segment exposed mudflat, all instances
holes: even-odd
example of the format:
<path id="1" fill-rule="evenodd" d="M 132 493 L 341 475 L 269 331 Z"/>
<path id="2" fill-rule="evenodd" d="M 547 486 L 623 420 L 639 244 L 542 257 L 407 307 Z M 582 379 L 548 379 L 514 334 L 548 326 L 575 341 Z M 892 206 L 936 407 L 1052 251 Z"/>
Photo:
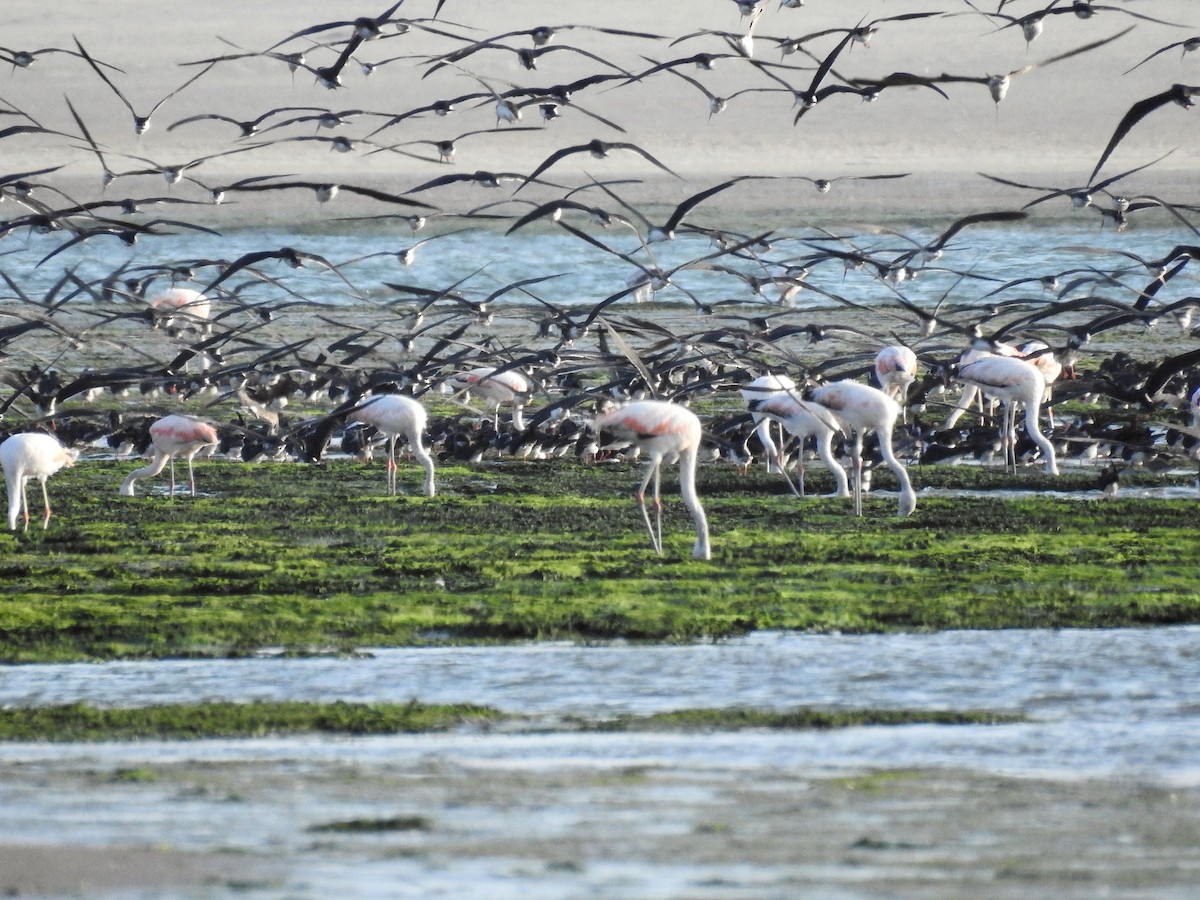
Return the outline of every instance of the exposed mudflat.
<path id="1" fill-rule="evenodd" d="M 960 771 L 883 770 L 830 777 L 783 771 L 743 780 L 736 771 L 650 766 L 563 766 L 540 771 L 465 767 L 435 759 L 404 765 L 313 765 L 292 761 L 168 765 L 126 772 L 69 765 L 7 767 L 0 776 L 3 792 L 36 790 L 64 805 L 78 804 L 79 828 L 61 842 L 32 835 L 28 842 L 0 844 L 0 892 L 7 896 L 41 895 L 330 897 L 354 871 L 354 896 L 465 896 L 484 883 L 492 897 L 795 897 L 800 896 L 1191 897 L 1200 876 L 1200 797 L 1196 788 L 1170 788 L 1123 780 L 1058 781 L 1000 777 Z M 164 819 L 162 839 L 89 845 L 86 818 L 103 821 L 119 797 L 126 809 L 133 794 L 150 820 Z"/>

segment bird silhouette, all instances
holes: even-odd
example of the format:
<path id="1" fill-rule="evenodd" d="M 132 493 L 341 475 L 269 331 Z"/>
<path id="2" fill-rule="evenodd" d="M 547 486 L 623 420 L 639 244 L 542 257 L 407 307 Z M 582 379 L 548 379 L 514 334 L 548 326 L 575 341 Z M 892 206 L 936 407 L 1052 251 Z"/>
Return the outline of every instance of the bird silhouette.
<path id="1" fill-rule="evenodd" d="M 1200 94 L 1200 86 L 1192 86 L 1176 83 L 1167 90 L 1137 102 L 1131 106 L 1119 122 L 1088 179 L 1089 184 L 1094 180 L 1116 147 L 1139 122 L 1154 111 L 1170 103 L 1174 103 L 1187 110 L 1196 105 L 1192 98 Z"/>
<path id="2" fill-rule="evenodd" d="M 139 136 L 145 133 L 149 129 L 152 116 L 166 101 L 171 99 L 207 73 L 212 69 L 215 63 L 210 63 L 194 75 L 158 101 L 145 116 L 139 114 L 131 103 L 97 63 L 87 52 L 76 37 L 75 41 L 80 54 L 93 70 L 121 101 L 128 110 L 132 118 L 135 134 Z"/>

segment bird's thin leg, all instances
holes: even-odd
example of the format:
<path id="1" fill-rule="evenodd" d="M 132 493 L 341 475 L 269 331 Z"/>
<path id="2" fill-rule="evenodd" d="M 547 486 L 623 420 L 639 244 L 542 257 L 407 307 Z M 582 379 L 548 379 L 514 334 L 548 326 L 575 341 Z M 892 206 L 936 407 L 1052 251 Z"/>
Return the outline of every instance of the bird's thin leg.
<path id="1" fill-rule="evenodd" d="M 169 496 L 174 497 L 176 488 L 175 474 L 174 457 L 170 457 Z"/>
<path id="2" fill-rule="evenodd" d="M 397 440 L 396 434 L 389 437 L 388 446 L 388 457 L 386 466 L 387 472 L 387 490 L 389 495 L 395 495 L 396 491 L 396 471 L 397 467 L 395 457 L 395 448 Z"/>
<path id="3" fill-rule="evenodd" d="M 21 492 L 21 506 L 23 514 L 23 531 L 27 531 L 29 522 L 29 509 L 27 497 L 27 479 L 22 479 L 20 488 Z"/>
<path id="4" fill-rule="evenodd" d="M 1004 418 L 1006 427 L 1005 436 L 1007 444 L 1006 465 L 1006 470 L 1015 475 L 1017 469 L 1015 449 L 1016 444 L 1015 425 L 1015 401 L 1009 401 L 1005 406 L 1005 414 Z"/>
<path id="5" fill-rule="evenodd" d="M 654 503 L 656 511 L 656 545 L 658 553 L 661 556 L 663 552 L 662 531 L 662 504 L 660 494 L 660 485 L 661 465 L 656 465 L 654 469 Z"/>
<path id="6" fill-rule="evenodd" d="M 658 465 L 658 461 L 651 459 L 645 475 L 635 495 L 645 525 L 653 547 L 658 555 L 662 554 L 661 546 L 656 540 L 654 532 L 645 503 L 645 491 Z"/>
<path id="7" fill-rule="evenodd" d="M 856 432 L 852 460 L 854 471 L 854 511 L 856 516 L 862 516 L 862 446 L 863 442 L 862 431 Z"/>
<path id="8" fill-rule="evenodd" d="M 46 481 L 44 479 L 40 482 L 43 495 L 44 507 L 43 530 L 47 530 L 49 521 L 51 517 L 51 510 L 48 495 Z"/>
<path id="9" fill-rule="evenodd" d="M 195 499 L 196 493 L 193 465 L 193 459 L 190 455 L 187 459 L 190 496 Z"/>
<path id="10" fill-rule="evenodd" d="M 794 496 L 803 498 L 803 490 L 798 488 L 786 471 L 784 467 L 782 456 L 777 452 L 773 456 L 772 461 L 787 484 Z"/>
<path id="11" fill-rule="evenodd" d="M 806 488 L 805 484 L 806 478 L 806 468 L 804 456 L 805 448 L 805 438 L 802 437 L 799 441 L 797 455 L 797 463 L 799 478 L 799 496 L 804 499 Z"/>

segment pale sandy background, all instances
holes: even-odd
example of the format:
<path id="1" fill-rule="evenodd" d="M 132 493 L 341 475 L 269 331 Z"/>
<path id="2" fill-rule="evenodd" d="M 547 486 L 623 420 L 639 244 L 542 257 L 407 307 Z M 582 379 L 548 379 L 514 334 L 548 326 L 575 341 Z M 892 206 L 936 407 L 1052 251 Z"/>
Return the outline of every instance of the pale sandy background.
<path id="1" fill-rule="evenodd" d="M 799 220 L 837 210 L 962 213 L 1025 202 L 1031 195 L 994 186 L 973 174 L 981 170 L 1011 178 L 1064 186 L 1083 183 L 1121 115 L 1135 102 L 1178 82 L 1200 82 L 1200 54 L 1165 53 L 1127 76 L 1119 74 L 1155 49 L 1200 32 L 1200 8 L 1187 0 L 1112 4 L 1188 25 L 1174 29 L 1108 10 L 1084 22 L 1073 15 L 1049 16 L 1044 35 L 1027 48 L 1017 28 L 1000 31 L 961 2 L 898 3 L 893 0 L 811 0 L 801 9 L 780 9 L 770 2 L 757 26 L 756 59 L 780 60 L 771 37 L 796 36 L 905 12 L 943 10 L 959 16 L 883 24 L 870 49 L 855 45 L 834 66 L 845 76 L 876 77 L 895 71 L 976 75 L 1011 71 L 1135 25 L 1133 32 L 1104 49 L 1018 76 L 998 110 L 983 84 L 947 84 L 948 101 L 927 89 L 892 88 L 869 106 L 852 96 L 834 96 L 793 126 L 792 100 L 785 95 L 745 94 L 709 121 L 707 101 L 696 89 L 667 73 L 613 91 L 602 85 L 577 94 L 578 103 L 627 127 L 625 137 L 572 110 L 537 133 L 467 139 L 453 168 L 386 153 L 335 154 L 316 142 L 290 142 L 207 163 L 192 172 L 205 183 L 249 175 L 288 173 L 404 191 L 449 170 L 529 171 L 556 148 L 596 138 L 632 140 L 687 178 L 682 186 L 631 154 L 602 161 L 579 155 L 550 170 L 562 183 L 577 184 L 587 176 L 645 178 L 638 200 L 673 202 L 733 174 L 784 174 L 817 177 L 912 172 L 903 182 L 843 182 L 821 197 L 806 182 L 742 184 L 719 202 L 791 211 Z M 476 81 L 449 68 L 421 80 L 420 58 L 452 50 L 460 44 L 418 30 L 363 45 L 355 58 L 376 61 L 408 54 L 366 78 L 352 61 L 339 91 L 324 90 L 303 70 L 293 78 L 282 63 L 262 57 L 223 63 L 158 110 L 149 133 L 135 139 L 127 111 L 80 59 L 48 54 L 27 69 L 0 75 L 0 98 L 28 112 L 46 127 L 75 132 L 62 98 L 69 94 L 100 142 L 112 150 L 174 164 L 236 146 L 234 126 L 215 122 L 165 131 L 178 118 L 211 111 L 247 119 L 276 106 L 307 105 L 396 113 L 480 88 Z M 217 36 L 258 51 L 311 24 L 381 12 L 383 5 L 320 2 L 256 3 L 216 0 L 193 4 L 134 1 L 47 5 L 39 0 L 8 0 L 0 44 L 10 49 L 73 46 L 73 34 L 97 57 L 127 70 L 113 78 L 142 112 L 196 71 L 178 63 L 235 52 Z M 701 29 L 738 32 L 748 23 L 731 0 L 633 0 L 538 2 L 527 0 L 448 0 L 440 18 L 474 28 L 478 38 L 542 24 L 597 24 L 679 37 Z M 1174 150 L 1173 156 L 1122 186 L 1127 193 L 1150 191 L 1180 203 L 1196 202 L 1197 116 L 1172 105 L 1151 115 L 1119 148 L 1103 174 L 1113 174 Z M 99 193 L 96 159 L 66 139 L 18 136 L 0 142 L 4 172 L 67 161 L 67 168 L 46 180 L 90 197 Z M 566 50 L 544 55 L 536 72 L 523 71 L 512 54 L 488 50 L 463 62 L 500 91 L 509 83 L 552 85 L 599 70 L 598 64 Z M 672 47 L 576 29 L 561 32 L 556 42 L 586 48 L 633 72 L 644 66 L 640 53 L 662 60 L 725 48 L 719 36 L 700 37 Z M 458 134 L 495 123 L 491 102 L 444 118 L 411 119 L 375 138 L 384 143 Z M 719 94 L 771 82 L 735 59 L 706 74 L 683 68 Z M 257 195 L 222 217 L 272 215 L 282 206 L 311 210 L 310 197 Z M 446 209 L 464 209 L 500 196 L 471 186 L 421 195 Z M 162 179 L 142 176 L 118 180 L 107 196 L 162 192 Z M 410 0 L 397 12 L 415 19 L 432 14 L 434 0 Z M 362 137 L 383 120 L 362 117 L 337 132 Z M 115 155 L 109 165 L 121 172 L 145 164 Z M 833 34 L 808 45 L 822 55 L 837 43 Z M 270 132 L 267 139 L 315 132 L 307 126 Z M 1044 6 L 1040 1 L 1006 6 L 1017 15 Z M 171 195 L 201 197 L 200 189 L 183 183 Z M 328 65 L 335 51 L 315 50 L 309 60 Z M 794 85 L 807 88 L 810 74 L 786 73 Z M 339 28 L 313 37 L 333 41 L 348 33 Z M 511 46 L 531 46 L 528 37 L 513 37 Z M 522 124 L 540 124 L 531 108 Z"/>

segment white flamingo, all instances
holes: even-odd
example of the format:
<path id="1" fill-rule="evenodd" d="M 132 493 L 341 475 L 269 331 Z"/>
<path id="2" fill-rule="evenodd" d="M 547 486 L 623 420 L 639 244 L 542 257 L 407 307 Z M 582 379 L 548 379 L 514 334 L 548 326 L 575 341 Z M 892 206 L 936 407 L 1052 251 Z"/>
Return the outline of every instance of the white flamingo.
<path id="1" fill-rule="evenodd" d="M 801 451 L 798 461 L 800 487 L 798 491 L 793 487 L 793 491 L 799 496 L 804 497 L 805 474 L 803 452 L 803 443 L 810 435 L 815 438 L 818 455 L 836 480 L 835 496 L 850 497 L 850 492 L 846 472 L 836 460 L 832 451 L 833 437 L 842 430 L 836 419 L 828 409 L 817 403 L 803 400 L 797 392 L 780 392 L 760 400 L 750 400 L 751 413 L 757 418 L 762 417 L 763 421 L 759 428 L 773 419 L 801 442 Z M 769 449 L 772 459 L 780 472 L 786 477 L 780 457 L 772 442 Z"/>
<path id="2" fill-rule="evenodd" d="M 51 435 L 35 432 L 13 434 L 0 445 L 0 465 L 5 475 L 9 503 L 8 508 L 8 525 L 11 530 L 16 530 L 18 517 L 23 514 L 25 530 L 30 519 L 27 495 L 27 483 L 30 478 L 36 478 L 41 484 L 44 503 L 43 529 L 47 528 L 51 513 L 46 484 L 47 479 L 62 468 L 73 466 L 78 456 L 77 451 L 65 447 Z"/>
<path id="3" fill-rule="evenodd" d="M 176 457 L 181 457 L 187 461 L 189 490 L 192 497 L 196 495 L 193 465 L 193 459 L 200 451 L 217 446 L 219 438 L 213 426 L 196 417 L 179 414 L 172 414 L 159 419 L 151 425 L 149 430 L 154 452 L 151 464 L 128 473 L 121 486 L 120 494 L 124 496 L 135 496 L 135 482 L 143 478 L 157 476 L 170 463 L 170 496 L 174 496 L 176 484 L 174 466 Z"/>
<path id="4" fill-rule="evenodd" d="M 986 395 L 1000 399 L 1004 406 L 1001 434 L 1005 449 L 1006 469 L 1011 461 L 1013 472 L 1016 468 L 1015 451 L 1015 415 L 1017 403 L 1024 403 L 1027 433 L 1043 453 L 1046 474 L 1058 475 L 1056 455 L 1052 443 L 1039 431 L 1038 420 L 1040 405 L 1045 395 L 1046 383 L 1041 371 L 1031 362 L 1014 357 L 984 356 L 964 365 L 958 365 L 957 377 L 965 383 L 974 386 Z"/>
<path id="5" fill-rule="evenodd" d="M 988 356 L 1016 357 L 1020 355 L 1020 351 L 1015 347 L 1005 344 L 982 344 L 978 346 L 972 346 L 961 354 L 958 359 L 958 365 L 962 366 Z M 965 384 L 958 401 L 948 417 L 944 426 L 947 430 L 953 428 L 959 419 L 978 397 L 981 415 L 983 411 L 983 399 L 978 389 L 973 385 Z"/>
<path id="6" fill-rule="evenodd" d="M 751 414 L 756 426 L 755 431 L 766 453 L 768 465 L 768 472 L 783 471 L 780 459 L 779 448 L 773 440 L 770 427 L 772 419 L 763 413 L 755 411 L 755 402 L 760 401 L 796 390 L 797 386 L 793 379 L 785 375 L 768 374 L 756 378 L 745 385 L 740 392 L 742 397 L 751 408 Z"/>
<path id="7" fill-rule="evenodd" d="M 366 402 L 352 414 L 350 421 L 371 425 L 388 437 L 387 490 L 389 495 L 397 493 L 395 450 L 398 436 L 402 435 L 406 438 L 413 454 L 425 470 L 424 492 L 427 497 L 435 496 L 435 473 L 434 462 L 424 446 L 422 437 L 427 421 L 427 412 L 419 402 L 411 397 L 394 394 L 379 395 Z"/>
<path id="8" fill-rule="evenodd" d="M 903 345 L 895 345 L 883 348 L 876 356 L 874 366 L 876 378 L 882 390 L 900 404 L 902 420 L 906 422 L 907 394 L 918 373 L 918 361 L 915 352 Z"/>
<path id="9" fill-rule="evenodd" d="M 900 485 L 898 516 L 908 516 L 916 510 L 916 497 L 906 470 L 896 457 L 892 447 L 893 430 L 900 413 L 899 404 L 878 388 L 852 381 L 840 381 L 814 388 L 808 393 L 811 400 L 831 411 L 840 423 L 855 432 L 852 456 L 854 475 L 854 507 L 856 515 L 862 515 L 862 445 L 866 433 L 873 430 L 877 435 L 881 453 L 885 462 L 895 475 Z"/>
<path id="10" fill-rule="evenodd" d="M 633 446 L 650 457 L 646 473 L 635 494 L 638 505 L 653 547 L 658 555 L 662 556 L 662 506 L 660 496 L 660 469 L 664 459 L 678 457 L 681 497 L 693 520 L 697 534 L 692 556 L 698 560 L 709 560 L 711 555 L 707 518 L 696 493 L 695 474 L 702 431 L 699 419 L 688 409 L 666 401 L 641 400 L 600 415 L 593 424 L 598 431 L 612 433 L 619 443 Z M 656 527 L 651 524 L 645 501 L 645 491 L 652 478 L 654 483 L 653 497 L 656 513 Z"/>
<path id="11" fill-rule="evenodd" d="M 485 400 L 496 409 L 497 429 L 499 406 L 511 403 L 513 428 L 524 431 L 523 410 L 530 396 L 531 384 L 524 375 L 513 369 L 500 371 L 492 367 L 478 367 L 465 372 L 453 374 L 446 382 L 455 392 L 463 391 Z"/>
<path id="12" fill-rule="evenodd" d="M 149 300 L 149 306 L 153 313 L 153 322 L 156 327 L 170 327 L 176 316 L 198 328 L 203 336 L 211 332 L 211 301 L 202 293 L 191 288 L 179 287 L 172 287 L 157 294 Z"/>

